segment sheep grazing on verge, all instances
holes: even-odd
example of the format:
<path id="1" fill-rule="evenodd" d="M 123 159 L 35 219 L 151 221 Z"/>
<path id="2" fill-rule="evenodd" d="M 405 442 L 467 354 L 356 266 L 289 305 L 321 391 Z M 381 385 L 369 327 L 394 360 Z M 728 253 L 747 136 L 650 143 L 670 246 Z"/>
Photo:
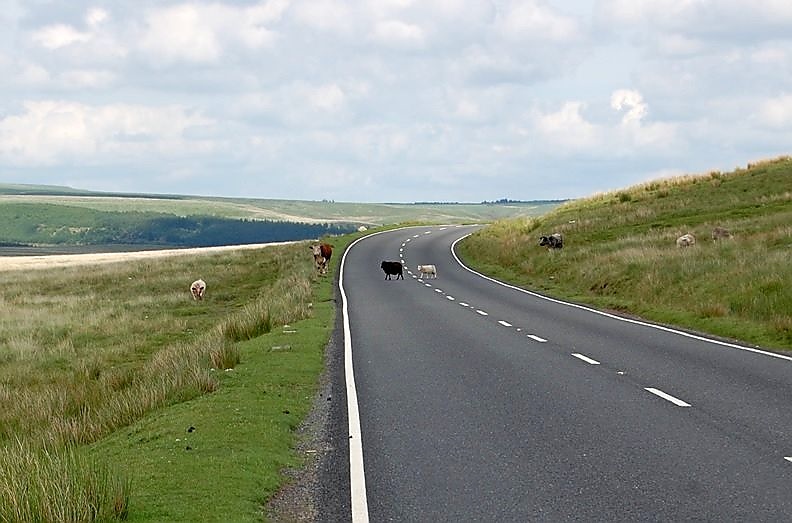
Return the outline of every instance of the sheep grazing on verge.
<path id="1" fill-rule="evenodd" d="M 677 247 L 688 247 L 694 245 L 696 241 L 694 235 L 687 233 L 677 238 L 676 243 Z"/>
<path id="2" fill-rule="evenodd" d="M 563 236 L 559 233 L 554 233 L 548 236 L 540 236 L 539 245 L 542 246 L 546 246 L 550 249 L 561 249 L 563 246 Z"/>
<path id="3" fill-rule="evenodd" d="M 202 279 L 198 279 L 192 283 L 190 287 L 190 291 L 194 300 L 199 301 L 203 299 L 205 294 L 206 288 L 206 283 Z"/>
<path id="4" fill-rule="evenodd" d="M 713 241 L 716 241 L 722 239 L 728 238 L 732 238 L 732 235 L 729 230 L 722 227 L 716 227 L 712 230 L 711 237 Z"/>

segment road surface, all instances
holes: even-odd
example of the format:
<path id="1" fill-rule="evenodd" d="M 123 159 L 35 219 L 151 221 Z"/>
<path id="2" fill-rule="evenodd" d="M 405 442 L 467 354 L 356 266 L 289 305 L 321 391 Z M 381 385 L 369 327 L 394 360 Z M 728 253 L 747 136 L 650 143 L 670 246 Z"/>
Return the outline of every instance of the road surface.
<path id="1" fill-rule="evenodd" d="M 343 338 L 349 364 L 333 378 L 344 381 L 349 410 L 335 408 L 338 451 L 335 461 L 325 468 L 323 480 L 335 486 L 324 492 L 320 520 L 391 521 L 792 521 L 792 358 L 614 316 L 528 293 L 493 281 L 464 268 L 455 257 L 451 245 L 474 227 L 413 227 L 368 236 L 349 247 L 343 259 L 340 282 L 347 331 Z M 405 280 L 385 280 L 379 264 L 383 260 L 405 261 Z M 437 279 L 418 279 L 417 264 L 436 264 Z"/>

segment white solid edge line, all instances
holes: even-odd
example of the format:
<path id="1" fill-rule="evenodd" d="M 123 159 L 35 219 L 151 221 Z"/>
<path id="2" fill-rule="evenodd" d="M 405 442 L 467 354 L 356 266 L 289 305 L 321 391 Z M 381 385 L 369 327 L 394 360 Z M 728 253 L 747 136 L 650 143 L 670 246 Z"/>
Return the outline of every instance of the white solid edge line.
<path id="1" fill-rule="evenodd" d="M 346 257 L 355 244 L 365 238 L 380 233 L 375 233 L 360 238 L 348 246 L 341 260 L 339 279 L 339 288 L 342 300 L 343 327 L 344 333 L 344 352 L 346 391 L 348 411 L 349 449 L 351 515 L 353 523 L 368 523 L 369 517 L 367 502 L 366 486 L 359 411 L 353 366 L 351 333 L 348 310 L 348 302 L 344 287 L 344 272 Z"/>
<path id="2" fill-rule="evenodd" d="M 546 296 L 505 283 L 480 273 L 463 264 L 456 254 L 455 249 L 456 244 L 471 234 L 469 233 L 464 235 L 451 244 L 451 253 L 459 265 L 466 270 L 480 277 L 505 287 L 528 294 L 537 298 L 586 311 L 620 321 L 647 327 L 675 334 L 689 338 L 710 343 L 721 346 L 740 350 L 785 360 L 792 362 L 792 356 L 788 356 L 771 352 L 765 350 L 739 345 L 689 333 L 660 325 L 650 323 L 643 321 L 622 317 L 585 306 L 564 301 Z"/>
<path id="3" fill-rule="evenodd" d="M 645 390 L 681 407 L 690 407 L 691 405 L 685 402 L 658 389 L 654 388 L 645 388 Z"/>
<path id="4" fill-rule="evenodd" d="M 572 356 L 592 365 L 598 365 L 601 363 L 598 361 L 590 358 L 582 354 L 578 353 L 571 353 Z"/>

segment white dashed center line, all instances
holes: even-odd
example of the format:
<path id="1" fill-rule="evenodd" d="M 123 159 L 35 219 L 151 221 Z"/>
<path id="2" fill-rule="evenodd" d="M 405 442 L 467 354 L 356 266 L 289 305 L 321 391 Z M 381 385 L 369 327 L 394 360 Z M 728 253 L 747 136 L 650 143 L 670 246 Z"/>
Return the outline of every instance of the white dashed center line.
<path id="1" fill-rule="evenodd" d="M 792 456 L 788 457 L 784 457 L 784 459 L 790 462 L 792 462 Z"/>
<path id="2" fill-rule="evenodd" d="M 443 293 L 444 292 L 440 289 L 435 289 L 435 292 L 439 293 Z"/>
<path id="3" fill-rule="evenodd" d="M 592 365 L 599 365 L 600 363 L 601 362 L 592 359 L 582 354 L 578 353 L 571 353 L 572 356 Z"/>
<path id="4" fill-rule="evenodd" d="M 499 323 L 499 324 L 505 327 L 510 327 L 513 325 L 505 321 L 501 320 L 497 322 Z"/>
<path id="5" fill-rule="evenodd" d="M 476 312 L 481 315 L 484 316 L 489 316 L 487 315 L 489 314 L 484 311 L 477 309 Z"/>
<path id="6" fill-rule="evenodd" d="M 465 307 L 469 307 L 469 304 L 468 304 L 464 302 L 460 302 L 459 305 Z"/>
<path id="7" fill-rule="evenodd" d="M 538 342 L 544 343 L 548 341 L 547 340 L 535 335 L 531 334 L 526 336 Z"/>
<path id="8" fill-rule="evenodd" d="M 453 301 L 455 301 L 455 298 L 451 296 L 446 296 L 448 300 Z"/>
<path id="9" fill-rule="evenodd" d="M 681 407 L 690 407 L 691 405 L 677 398 L 655 388 L 645 388 L 645 390 Z"/>

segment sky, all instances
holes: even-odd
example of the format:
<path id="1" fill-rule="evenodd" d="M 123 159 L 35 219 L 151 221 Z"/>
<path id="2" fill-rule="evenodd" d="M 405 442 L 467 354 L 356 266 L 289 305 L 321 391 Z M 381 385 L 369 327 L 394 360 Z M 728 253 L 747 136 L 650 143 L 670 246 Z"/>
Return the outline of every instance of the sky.
<path id="1" fill-rule="evenodd" d="M 792 153 L 792 0 L 317 0 L 219 1 L 113 0 L 0 0 L 0 183 L 52 184 L 97 191 L 363 202 L 530 200 L 578 198 L 671 176 L 733 170 L 754 161 Z"/>

